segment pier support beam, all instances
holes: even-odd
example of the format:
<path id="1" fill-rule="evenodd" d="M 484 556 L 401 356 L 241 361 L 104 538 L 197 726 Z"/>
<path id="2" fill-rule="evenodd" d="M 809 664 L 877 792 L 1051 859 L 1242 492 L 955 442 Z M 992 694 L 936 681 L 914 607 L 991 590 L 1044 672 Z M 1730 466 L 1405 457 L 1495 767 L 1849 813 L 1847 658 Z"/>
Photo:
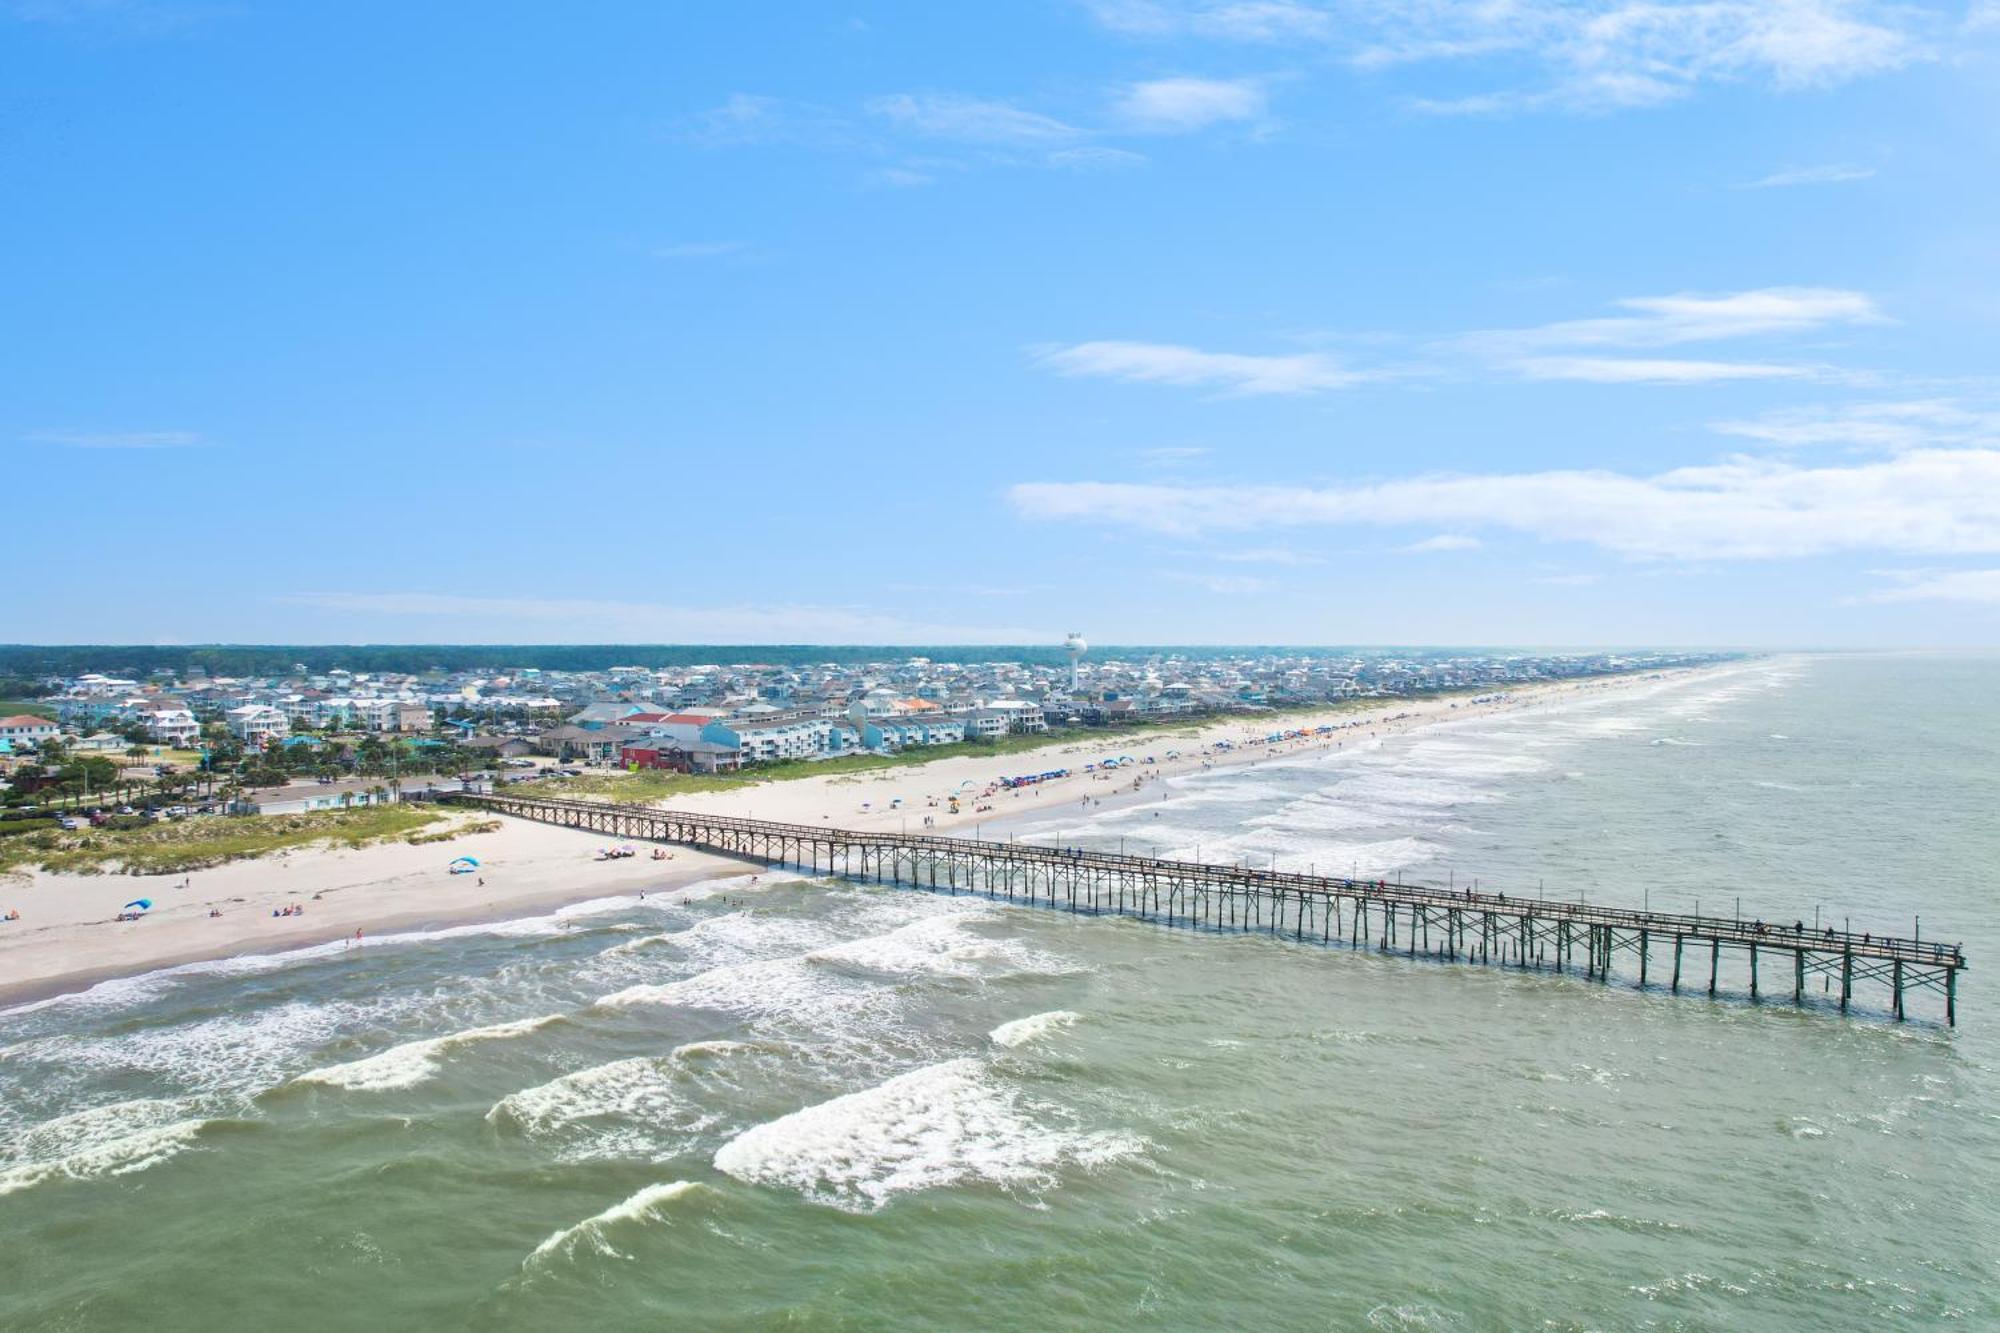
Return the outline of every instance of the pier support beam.
<path id="1" fill-rule="evenodd" d="M 1673 993 L 1678 994 L 1682 965 L 1682 955 L 1684 938 L 1677 934 L 1674 938 L 1674 958 L 1671 988 Z"/>

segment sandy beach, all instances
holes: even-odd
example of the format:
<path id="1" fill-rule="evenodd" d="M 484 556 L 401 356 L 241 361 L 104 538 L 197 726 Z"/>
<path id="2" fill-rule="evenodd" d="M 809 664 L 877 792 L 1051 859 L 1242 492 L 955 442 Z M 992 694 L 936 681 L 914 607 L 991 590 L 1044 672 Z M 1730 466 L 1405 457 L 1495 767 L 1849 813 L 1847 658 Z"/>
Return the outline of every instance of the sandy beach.
<path id="1" fill-rule="evenodd" d="M 501 828 L 440 843 L 296 851 L 192 873 L 160 876 L 45 874 L 0 879 L 0 908 L 19 908 L 23 918 L 0 927 L 0 1002 L 17 1002 L 180 963 L 278 951 L 395 931 L 506 919 L 607 896 L 672 891 L 702 879 L 750 872 L 747 863 L 677 848 L 670 859 L 594 860 L 605 840 L 597 835 L 508 819 Z M 1106 807 L 1165 795 L 1165 779 L 1211 767 L 1244 765 L 1309 750 L 1335 750 L 1400 733 L 1513 711 L 1554 708 L 1610 692 L 1650 689 L 1691 672 L 1654 673 L 1523 687 L 1488 702 L 1441 698 L 1282 716 L 1191 720 L 1185 728 L 1055 737 L 1047 747 L 1001 756 L 963 756 L 875 772 L 832 774 L 675 798 L 674 806 L 751 817 L 858 829 L 954 831 L 967 836 L 998 836 L 1032 818 L 1089 803 Z M 1071 776 L 986 795 L 998 778 L 1062 769 Z M 143 896 L 155 905 L 141 922 L 115 921 L 122 905 Z M 461 854 L 479 858 L 479 874 L 449 875 L 445 866 Z M 1139 763 L 1089 774 L 1084 767 L 1127 754 Z M 1271 732 L 1310 732 L 1324 724 L 1336 731 L 1272 744 Z M 291 904 L 305 908 L 301 916 L 272 916 Z M 952 794 L 960 794 L 960 812 L 949 812 Z"/>

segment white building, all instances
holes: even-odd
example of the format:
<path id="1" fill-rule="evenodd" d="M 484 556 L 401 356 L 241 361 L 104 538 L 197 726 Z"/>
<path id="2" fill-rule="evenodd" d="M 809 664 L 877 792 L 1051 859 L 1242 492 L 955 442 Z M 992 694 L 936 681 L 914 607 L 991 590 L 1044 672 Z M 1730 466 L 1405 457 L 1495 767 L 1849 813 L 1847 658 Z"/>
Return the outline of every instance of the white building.
<path id="1" fill-rule="evenodd" d="M 289 721 L 282 710 L 268 705 L 251 704 L 228 710 L 225 715 L 226 724 L 231 734 L 248 745 L 262 745 L 270 740 L 287 736 L 290 729 Z"/>
<path id="2" fill-rule="evenodd" d="M 53 722 L 37 715 L 19 715 L 0 717 L 0 741 L 6 741 L 16 744 L 39 744 L 58 735 L 58 726 Z"/>
<path id="3" fill-rule="evenodd" d="M 200 725 L 190 710 L 185 707 L 154 705 L 140 711 L 139 718 L 151 739 L 160 744 L 179 747 L 190 744 L 200 736 Z"/>

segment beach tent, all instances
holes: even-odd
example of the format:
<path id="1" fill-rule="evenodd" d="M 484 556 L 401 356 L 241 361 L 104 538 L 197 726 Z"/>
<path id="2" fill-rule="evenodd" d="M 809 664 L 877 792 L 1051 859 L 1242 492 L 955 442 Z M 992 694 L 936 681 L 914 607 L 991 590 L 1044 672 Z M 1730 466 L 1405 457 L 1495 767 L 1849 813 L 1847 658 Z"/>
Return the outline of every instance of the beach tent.
<path id="1" fill-rule="evenodd" d="M 134 900 L 125 904 L 125 910 L 138 909 L 142 911 L 150 910 L 153 905 L 152 900 L 144 898 L 140 899 Z"/>
<path id="2" fill-rule="evenodd" d="M 479 868 L 480 862 L 476 859 L 469 856 L 461 856 L 450 862 L 448 866 L 448 873 L 455 874 L 467 873 Z"/>

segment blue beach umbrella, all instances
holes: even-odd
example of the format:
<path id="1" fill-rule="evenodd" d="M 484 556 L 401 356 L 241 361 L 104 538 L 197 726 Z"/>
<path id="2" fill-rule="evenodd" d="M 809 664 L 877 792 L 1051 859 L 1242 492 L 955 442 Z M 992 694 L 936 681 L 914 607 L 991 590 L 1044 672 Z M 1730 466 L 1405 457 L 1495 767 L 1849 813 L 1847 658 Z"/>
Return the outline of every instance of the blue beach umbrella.
<path id="1" fill-rule="evenodd" d="M 125 909 L 138 908 L 142 910 L 150 910 L 153 904 L 150 899 L 142 898 L 125 904 Z"/>
<path id="2" fill-rule="evenodd" d="M 464 865 L 472 867 L 477 867 L 481 864 L 477 859 L 469 856 L 461 856 L 453 860 L 450 864 L 454 866 Z"/>

